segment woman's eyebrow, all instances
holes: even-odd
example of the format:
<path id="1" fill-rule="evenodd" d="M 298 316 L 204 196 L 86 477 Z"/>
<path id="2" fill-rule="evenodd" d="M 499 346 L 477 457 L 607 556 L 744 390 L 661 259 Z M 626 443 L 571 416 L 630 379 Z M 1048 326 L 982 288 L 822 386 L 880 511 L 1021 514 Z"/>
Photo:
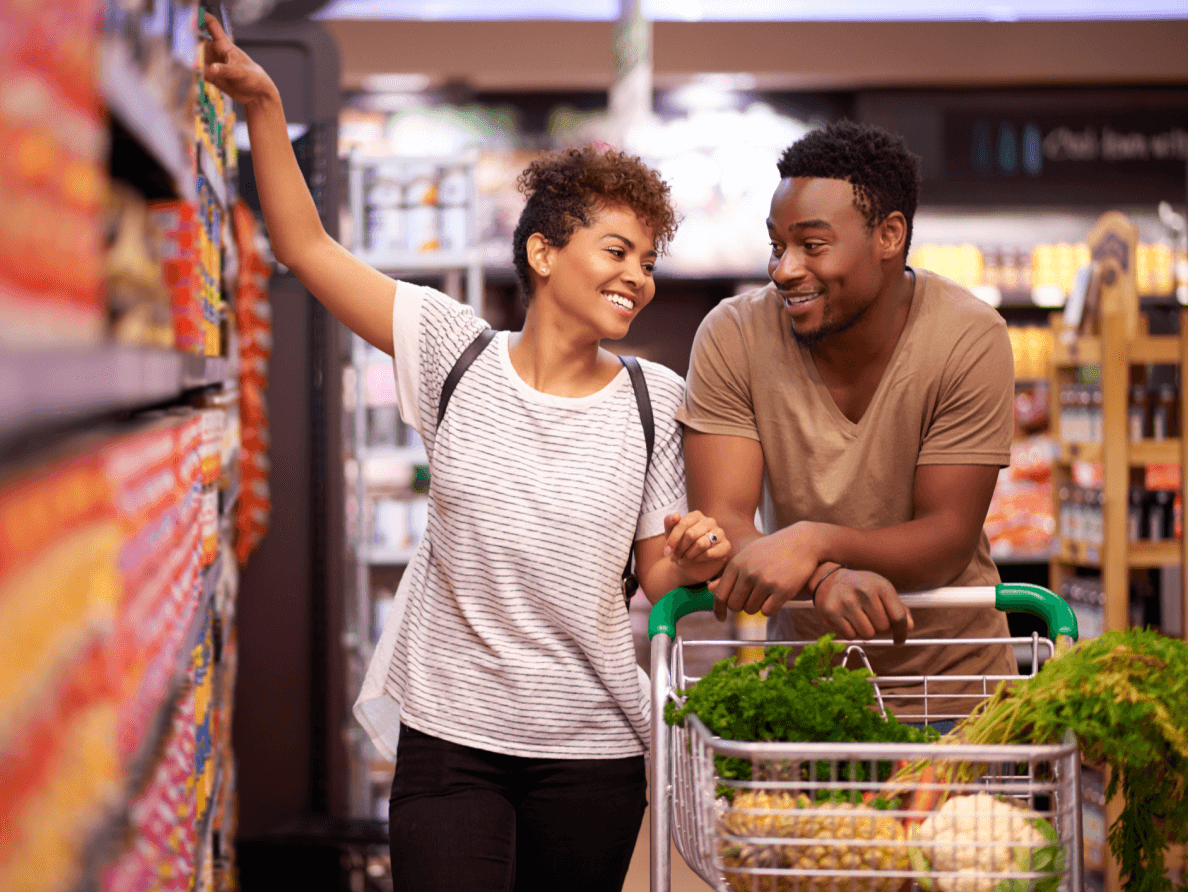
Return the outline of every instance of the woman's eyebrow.
<path id="1" fill-rule="evenodd" d="M 608 233 L 603 236 L 603 238 L 613 238 L 622 241 L 629 250 L 634 250 L 636 246 L 631 240 L 624 236 L 614 233 Z M 645 256 L 658 256 L 658 252 L 653 249 L 649 251 L 645 252 Z"/>

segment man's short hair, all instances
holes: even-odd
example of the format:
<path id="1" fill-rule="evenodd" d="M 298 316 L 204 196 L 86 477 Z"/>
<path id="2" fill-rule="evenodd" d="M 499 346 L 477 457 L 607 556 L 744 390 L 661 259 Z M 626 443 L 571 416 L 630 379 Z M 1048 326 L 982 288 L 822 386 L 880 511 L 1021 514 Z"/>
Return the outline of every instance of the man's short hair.
<path id="1" fill-rule="evenodd" d="M 807 134 L 784 151 L 776 165 L 781 178 L 800 177 L 845 180 L 854 187 L 856 205 L 871 230 L 894 211 L 900 211 L 906 219 L 905 258 L 910 247 L 914 214 L 916 210 L 920 183 L 920 159 L 907 149 L 904 139 L 876 126 L 841 120 Z"/>

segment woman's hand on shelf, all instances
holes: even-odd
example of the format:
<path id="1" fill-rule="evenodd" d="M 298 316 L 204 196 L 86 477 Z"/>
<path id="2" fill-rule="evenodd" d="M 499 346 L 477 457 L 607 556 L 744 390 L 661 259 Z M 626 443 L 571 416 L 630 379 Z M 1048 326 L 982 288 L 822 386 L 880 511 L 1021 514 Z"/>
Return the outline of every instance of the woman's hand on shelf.
<path id="1" fill-rule="evenodd" d="M 242 50 L 234 45 L 223 30 L 217 17 L 207 16 L 205 20 L 212 39 L 208 47 L 204 76 L 207 81 L 227 94 L 234 100 L 245 107 L 271 99 L 279 98 L 279 92 L 275 84 L 265 70 Z"/>

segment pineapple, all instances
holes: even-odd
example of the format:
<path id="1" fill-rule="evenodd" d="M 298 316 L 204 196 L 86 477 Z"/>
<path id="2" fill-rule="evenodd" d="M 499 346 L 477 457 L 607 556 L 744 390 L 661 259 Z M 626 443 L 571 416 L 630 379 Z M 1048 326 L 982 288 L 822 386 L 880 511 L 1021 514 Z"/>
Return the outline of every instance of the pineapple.
<path id="1" fill-rule="evenodd" d="M 759 868 L 776 869 L 862 871 L 907 871 L 911 869 L 905 832 L 901 822 L 883 812 L 860 804 L 841 802 L 812 803 L 806 796 L 782 792 L 740 791 L 721 819 L 723 831 L 736 839 L 724 839 L 721 850 L 723 866 L 747 871 Z M 727 880 L 733 892 L 895 892 L 910 881 L 903 877 L 760 874 L 727 870 Z M 762 841 L 773 836 L 797 841 L 783 844 Z M 885 841 L 886 845 L 854 845 L 851 841 Z"/>

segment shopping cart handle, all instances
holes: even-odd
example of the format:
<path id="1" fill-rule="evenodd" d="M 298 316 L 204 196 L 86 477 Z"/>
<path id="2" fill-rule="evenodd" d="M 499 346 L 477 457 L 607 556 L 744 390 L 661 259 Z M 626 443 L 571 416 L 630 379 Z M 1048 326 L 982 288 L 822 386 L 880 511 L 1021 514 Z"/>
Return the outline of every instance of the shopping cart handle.
<path id="1" fill-rule="evenodd" d="M 1070 605 L 1062 598 L 1044 587 L 1027 583 L 1001 583 L 995 587 L 995 607 L 1002 612 L 1025 612 L 1043 619 L 1047 623 L 1048 637 L 1055 641 L 1058 636 L 1067 636 L 1075 642 L 1079 636 L 1078 622 Z"/>
<path id="2" fill-rule="evenodd" d="M 649 619 L 649 640 L 657 634 L 664 634 L 671 638 L 675 638 L 675 630 L 677 621 L 690 613 L 713 610 L 713 595 L 704 584 L 694 586 L 677 588 L 667 594 L 653 606 Z"/>
<path id="3" fill-rule="evenodd" d="M 908 607 L 930 607 L 987 606 L 1006 612 L 1023 612 L 1039 617 L 1046 622 L 1049 638 L 1065 635 L 1076 641 L 1079 633 L 1076 617 L 1068 603 L 1047 588 L 1027 583 L 1002 583 L 996 586 L 942 588 L 924 592 L 912 592 L 901 594 L 901 601 Z M 713 594 L 703 585 L 675 589 L 663 597 L 652 609 L 649 620 L 649 639 L 660 632 L 674 639 L 677 620 L 690 613 L 713 610 Z M 812 607 L 811 601 L 789 601 L 785 607 L 803 609 Z"/>

